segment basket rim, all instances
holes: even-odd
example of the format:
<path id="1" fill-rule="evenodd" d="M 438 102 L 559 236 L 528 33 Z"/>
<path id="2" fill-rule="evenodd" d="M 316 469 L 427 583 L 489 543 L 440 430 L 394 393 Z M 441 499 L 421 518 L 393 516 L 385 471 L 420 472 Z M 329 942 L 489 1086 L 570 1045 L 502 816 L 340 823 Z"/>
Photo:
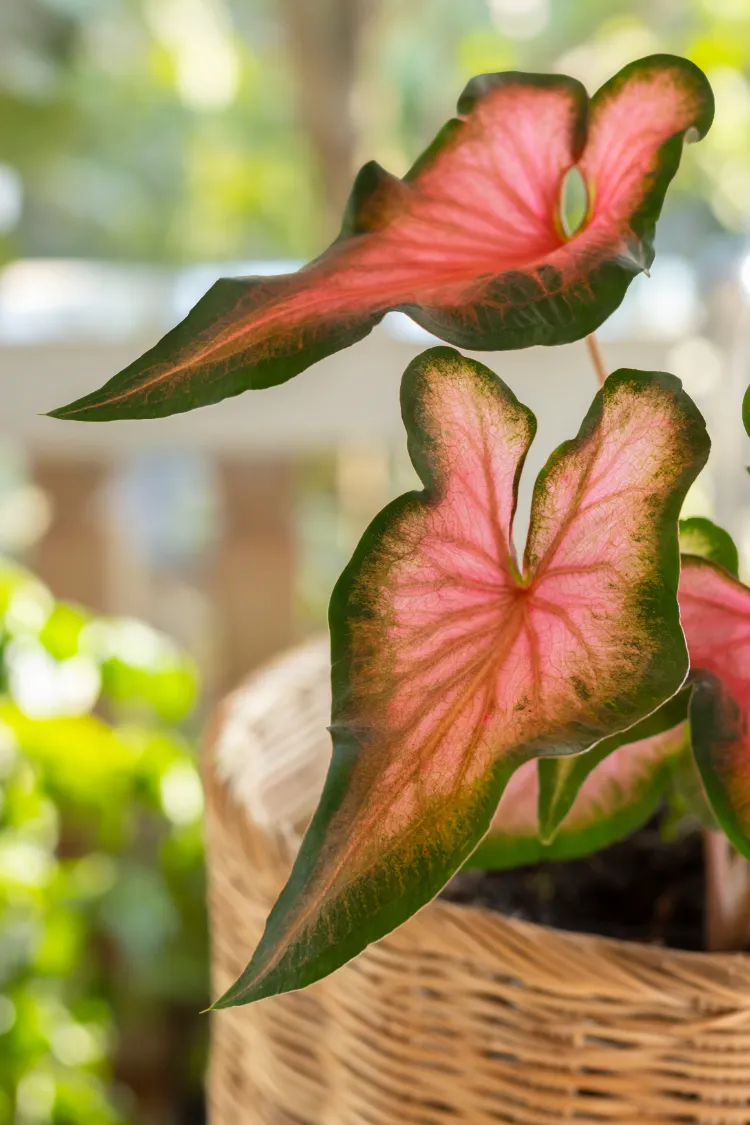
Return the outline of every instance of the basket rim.
<path id="1" fill-rule="evenodd" d="M 569 930 L 513 916 L 477 903 L 452 902 L 442 899 L 439 894 L 422 906 L 405 924 L 381 938 L 395 946 L 405 941 L 412 948 L 417 937 L 420 945 L 430 946 L 429 933 L 434 924 L 425 922 L 425 911 L 441 914 L 451 929 L 461 920 L 461 933 L 466 935 L 466 918 L 476 919 L 474 929 L 490 937 L 492 931 L 514 934 L 519 941 L 526 935 L 529 939 L 575 953 L 577 961 L 588 950 L 595 956 L 612 958 L 625 965 L 629 959 L 662 971 L 667 965 L 687 974 L 707 975 L 712 970 L 728 978 L 741 977 L 748 992 L 748 1008 L 750 1004 L 750 951 L 727 951 L 690 950 L 576 930 Z M 252 674 L 214 707 L 207 723 L 201 749 L 201 770 L 207 806 L 221 807 L 223 816 L 238 819 L 238 845 L 245 830 L 264 840 L 277 862 L 282 883 L 297 853 L 288 829 L 272 830 L 255 824 L 240 795 L 232 790 L 232 779 L 216 753 L 222 724 L 234 701 L 241 692 L 250 690 L 270 672 L 275 673 L 301 657 L 319 655 L 328 643 L 327 634 L 317 634 L 279 654 Z M 439 943 L 444 951 L 445 941 Z"/>
<path id="2" fill-rule="evenodd" d="M 441 959 L 449 952 L 453 963 L 462 962 L 471 970 L 493 973 L 494 948 L 501 945 L 507 956 L 508 946 L 516 946 L 521 960 L 527 959 L 529 946 L 539 949 L 540 968 L 554 984 L 556 993 L 579 997 L 583 981 L 588 992 L 610 992 L 604 981 L 614 972 L 619 980 L 612 982 L 619 994 L 631 978 L 638 991 L 650 989 L 649 980 L 670 977 L 697 997 L 708 991 L 719 996 L 723 1008 L 745 1012 L 750 1010 L 750 952 L 716 952 L 687 950 L 559 928 L 511 916 L 478 904 L 448 902 L 437 896 L 418 910 L 406 923 L 366 948 L 355 961 L 374 948 Z M 213 816 L 220 815 L 225 830 L 236 817 L 238 847 L 245 833 L 262 838 L 282 884 L 296 853 L 287 836 L 262 830 L 250 822 L 245 809 L 213 767 L 210 745 L 205 745 L 202 768 L 207 801 Z M 597 969 L 597 965 L 607 967 L 603 979 Z M 566 965 L 567 980 L 558 973 Z M 657 990 L 664 996 L 663 982 Z"/>
<path id="3" fill-rule="evenodd" d="M 624 953 L 629 950 L 638 950 L 657 955 L 660 960 L 667 958 L 687 964 L 696 962 L 730 968 L 745 967 L 750 968 L 750 951 L 715 952 L 704 950 L 691 950 L 636 940 L 630 940 L 579 930 L 570 930 L 516 917 L 478 904 L 448 902 L 437 897 L 425 905 L 440 904 L 441 910 L 465 916 L 465 912 L 476 913 L 479 917 L 493 921 L 498 919 L 521 932 L 525 930 L 554 935 L 573 941 L 580 945 L 590 944 L 602 949 Z"/>

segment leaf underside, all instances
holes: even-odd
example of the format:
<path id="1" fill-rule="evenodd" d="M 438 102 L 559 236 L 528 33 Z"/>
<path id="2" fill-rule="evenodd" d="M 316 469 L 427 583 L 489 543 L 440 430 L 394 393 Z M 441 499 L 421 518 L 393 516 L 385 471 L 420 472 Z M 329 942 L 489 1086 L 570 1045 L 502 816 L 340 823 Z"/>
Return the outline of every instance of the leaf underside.
<path id="1" fill-rule="evenodd" d="M 681 615 L 690 654 L 691 678 L 694 684 L 690 708 L 691 738 L 695 757 L 709 801 L 719 823 L 737 849 L 750 859 L 750 590 L 725 570 L 708 560 L 696 557 L 686 557 L 683 561 L 679 592 Z"/>
<path id="2" fill-rule="evenodd" d="M 689 738 L 685 724 L 690 689 L 683 689 L 654 713 L 631 728 L 603 740 L 597 746 L 573 758 L 547 758 L 525 763 L 513 776 L 503 794 L 489 832 L 466 866 L 470 868 L 505 869 L 546 861 L 577 859 L 609 846 L 644 824 L 657 808 L 671 777 L 674 761 L 684 750 Z"/>
<path id="3" fill-rule="evenodd" d="M 373 162 L 364 166 L 354 184 L 340 236 L 325 253 L 296 274 L 219 280 L 174 331 L 98 390 L 52 413 L 56 417 L 84 420 L 159 417 L 207 405 L 242 392 L 282 383 L 326 356 L 365 337 L 388 310 L 401 309 L 435 335 L 462 348 L 500 350 L 565 343 L 591 333 L 619 305 L 632 278 L 652 263 L 654 230 L 668 185 L 678 168 L 685 135 L 702 136 L 712 123 L 713 99 L 706 77 L 690 61 L 667 55 L 656 55 L 628 65 L 590 100 L 580 83 L 564 76 L 515 73 L 484 75 L 469 83 L 451 120 L 402 181 Z M 572 236 L 565 235 L 560 199 L 567 173 L 576 165 L 589 193 L 585 222 Z"/>
<path id="4" fill-rule="evenodd" d="M 402 409 L 411 457 L 425 487 L 390 504 L 370 525 L 331 597 L 333 759 L 322 797 L 287 885 L 271 913 L 262 942 L 241 978 L 218 1003 L 227 1007 L 303 986 L 325 975 L 401 923 L 434 896 L 472 853 L 490 825 L 505 783 L 522 762 L 538 754 L 576 754 L 649 714 L 680 687 L 688 667 L 676 602 L 678 574 L 677 516 L 684 494 L 707 457 L 708 443 L 702 419 L 673 376 L 618 371 L 597 396 L 577 437 L 554 452 L 537 481 L 523 566 L 511 547 L 518 478 L 535 429 L 535 418 L 491 371 L 447 348 L 435 348 L 410 365 L 402 383 Z"/>

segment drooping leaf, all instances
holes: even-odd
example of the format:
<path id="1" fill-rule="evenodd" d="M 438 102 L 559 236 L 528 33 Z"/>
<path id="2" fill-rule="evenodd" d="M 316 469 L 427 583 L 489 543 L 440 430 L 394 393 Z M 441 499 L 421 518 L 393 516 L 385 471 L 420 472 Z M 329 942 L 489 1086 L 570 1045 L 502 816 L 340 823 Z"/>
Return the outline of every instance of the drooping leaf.
<path id="1" fill-rule="evenodd" d="M 213 403 L 232 395 L 285 382 L 317 361 L 367 335 L 388 310 L 401 309 L 434 334 L 461 347 L 496 350 L 565 343 L 590 333 L 619 305 L 632 278 L 652 263 L 654 230 L 668 185 L 678 168 L 684 135 L 703 136 L 713 119 L 713 96 L 704 74 L 689 61 L 658 54 L 627 66 L 590 100 L 580 83 L 564 76 L 511 73 L 480 76 L 471 81 L 458 102 L 459 117 L 450 121 L 402 181 L 370 162 L 357 176 L 339 237 L 325 253 L 296 274 L 219 280 L 173 332 L 98 390 L 53 413 L 56 417 L 96 420 L 163 416 Z M 568 172 L 577 165 L 587 188 L 588 206 L 584 223 L 569 238 L 562 222 L 561 193 Z"/>
<path id="2" fill-rule="evenodd" d="M 679 528 L 680 546 L 683 553 L 708 559 L 722 566 L 734 577 L 738 577 L 739 561 L 737 548 L 728 532 L 705 517 L 695 517 L 680 521 Z"/>
<path id="3" fill-rule="evenodd" d="M 679 593 L 681 616 L 690 655 L 691 675 L 694 685 L 690 708 L 691 739 L 696 760 L 711 806 L 721 826 L 737 849 L 750 858 L 750 589 L 719 567 L 707 560 L 689 556 L 684 558 Z"/>
<path id="4" fill-rule="evenodd" d="M 334 591 L 331 606 L 334 754 L 324 792 L 286 887 L 269 917 L 264 937 L 249 966 L 218 1004 L 225 1007 L 304 986 L 335 969 L 401 923 L 437 893 L 485 835 L 506 781 L 520 763 L 536 754 L 575 754 L 647 715 L 680 687 L 688 667 L 676 600 L 678 573 L 677 517 L 684 493 L 706 459 L 709 444 L 701 416 L 672 376 L 621 371 L 611 376 L 594 401 L 577 438 L 556 449 L 536 483 L 523 569 L 515 559 L 511 535 L 520 472 L 535 429 L 535 418 L 494 374 L 450 349 L 436 347 L 409 366 L 402 383 L 402 407 L 411 458 L 426 488 L 393 502 L 373 521 Z"/>
<path id="5" fill-rule="evenodd" d="M 683 723 L 625 744 L 622 735 L 614 736 L 575 758 L 559 760 L 562 765 L 570 765 L 578 773 L 570 775 L 571 788 L 575 785 L 574 795 L 549 841 L 542 841 L 539 817 L 540 794 L 544 786 L 544 773 L 559 761 L 548 759 L 525 762 L 511 778 L 503 794 L 488 835 L 466 865 L 471 868 L 500 869 L 527 865 L 547 860 L 567 860 L 579 858 L 609 846 L 646 823 L 655 811 L 671 778 L 674 762 L 684 750 L 688 736 Z M 626 734 L 631 738 L 641 725 Z M 682 698 L 682 712 L 688 703 Z"/>

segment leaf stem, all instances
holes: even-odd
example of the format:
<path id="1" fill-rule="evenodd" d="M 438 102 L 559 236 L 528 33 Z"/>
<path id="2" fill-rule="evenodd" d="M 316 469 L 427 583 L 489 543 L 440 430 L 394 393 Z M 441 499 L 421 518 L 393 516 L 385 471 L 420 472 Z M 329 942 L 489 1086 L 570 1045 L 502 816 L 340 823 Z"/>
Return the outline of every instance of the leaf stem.
<path id="1" fill-rule="evenodd" d="M 606 366 L 599 342 L 594 333 L 592 333 L 585 338 L 585 340 L 593 366 L 596 372 L 600 385 L 603 386 L 609 374 Z"/>

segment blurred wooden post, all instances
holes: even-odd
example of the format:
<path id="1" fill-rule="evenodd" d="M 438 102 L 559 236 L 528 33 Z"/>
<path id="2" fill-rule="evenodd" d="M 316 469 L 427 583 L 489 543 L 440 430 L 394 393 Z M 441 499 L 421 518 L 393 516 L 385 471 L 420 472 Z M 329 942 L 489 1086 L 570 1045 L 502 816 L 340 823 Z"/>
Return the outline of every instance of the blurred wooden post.
<path id="1" fill-rule="evenodd" d="M 351 188 L 357 144 L 357 127 L 353 110 L 353 97 L 361 52 L 367 33 L 380 9 L 380 0 L 282 0 L 279 9 L 284 19 L 289 54 L 297 89 L 298 118 L 311 145 L 320 180 L 324 207 L 332 236 L 340 222 L 341 212 Z"/>
<path id="2" fill-rule="evenodd" d="M 216 682 L 211 685 L 214 693 L 221 695 L 237 686 L 254 667 L 292 642 L 294 631 L 294 585 L 295 559 L 293 518 L 294 484 L 293 465 L 288 461 L 266 461 L 222 458 L 218 463 L 222 508 L 222 527 L 212 574 L 212 598 L 217 614 L 217 657 Z"/>
<path id="3" fill-rule="evenodd" d="M 103 507 L 103 494 L 108 474 L 108 464 L 102 459 L 84 459 L 62 458 L 49 455 L 37 455 L 32 459 L 31 470 L 34 482 L 42 488 L 50 502 L 50 523 L 45 533 L 34 549 L 30 562 L 36 573 L 50 588 L 56 597 L 79 603 L 97 612 L 107 611 L 108 605 L 108 530 Z"/>

